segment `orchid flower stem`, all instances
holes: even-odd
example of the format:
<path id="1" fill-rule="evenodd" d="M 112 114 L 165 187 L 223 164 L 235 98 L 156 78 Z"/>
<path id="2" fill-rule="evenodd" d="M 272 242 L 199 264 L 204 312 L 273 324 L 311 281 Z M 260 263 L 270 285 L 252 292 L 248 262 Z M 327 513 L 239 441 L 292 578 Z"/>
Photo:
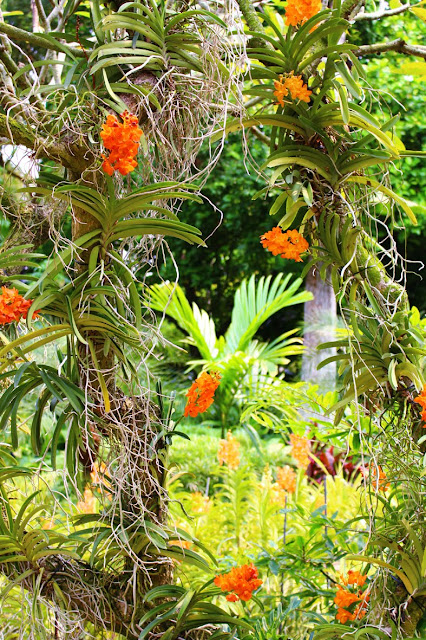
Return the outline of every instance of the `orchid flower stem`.
<path id="1" fill-rule="evenodd" d="M 179 424 L 182 420 L 184 416 L 184 414 L 182 414 L 177 420 L 174 424 L 174 425 L 173 429 L 175 429 Z"/>
<path id="2" fill-rule="evenodd" d="M 324 515 L 326 519 L 327 517 L 327 477 L 325 474 L 323 479 L 324 495 Z M 327 538 L 328 534 L 328 528 L 327 524 L 325 524 L 324 529 L 324 537 Z M 330 588 L 330 582 L 328 576 L 327 577 L 327 588 Z"/>
<path id="3" fill-rule="evenodd" d="M 284 550 L 286 545 L 287 527 L 287 507 L 288 497 L 287 492 L 285 496 L 284 508 L 285 512 L 284 512 L 283 533 L 283 548 Z M 283 596 L 284 590 L 284 573 L 283 571 L 281 578 L 281 593 Z"/>
<path id="4" fill-rule="evenodd" d="M 284 507 L 284 511 L 283 534 L 283 551 L 286 545 L 287 527 L 287 511 L 288 495 L 287 492 L 285 496 Z M 283 602 L 284 590 L 284 570 L 281 574 L 281 592 L 282 600 Z M 281 635 L 282 631 L 283 624 L 281 621 L 279 628 L 279 632 Z"/>

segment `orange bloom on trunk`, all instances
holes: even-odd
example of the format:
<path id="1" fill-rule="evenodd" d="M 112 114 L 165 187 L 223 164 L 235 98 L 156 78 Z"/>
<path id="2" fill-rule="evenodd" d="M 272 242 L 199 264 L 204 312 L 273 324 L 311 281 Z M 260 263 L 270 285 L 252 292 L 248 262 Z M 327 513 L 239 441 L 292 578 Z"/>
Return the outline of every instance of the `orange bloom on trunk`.
<path id="1" fill-rule="evenodd" d="M 225 574 L 216 576 L 214 580 L 215 585 L 225 592 L 230 592 L 226 597 L 227 600 L 233 602 L 240 600 L 246 601 L 250 600 L 254 591 L 261 586 L 263 581 L 258 578 L 258 573 L 256 568 L 253 564 L 247 565 L 232 568 L 230 572 Z"/>
<path id="2" fill-rule="evenodd" d="M 368 467 L 361 468 L 361 472 L 365 478 L 370 478 L 372 487 L 376 490 L 378 489 L 379 491 L 384 492 L 389 489 L 391 485 L 387 480 L 387 477 L 385 473 L 382 469 L 380 465 L 376 466 L 372 461 Z"/>
<path id="3" fill-rule="evenodd" d="M 343 608 L 338 608 L 338 611 L 336 615 L 336 619 L 342 624 L 345 624 L 348 620 L 351 621 L 355 620 L 355 614 L 350 612 Z"/>
<path id="4" fill-rule="evenodd" d="M 368 604 L 369 596 L 368 594 L 361 594 L 362 601 L 357 605 L 354 611 L 354 615 L 355 619 L 359 620 L 363 618 L 365 615 Z"/>
<path id="5" fill-rule="evenodd" d="M 364 585 L 368 575 L 363 575 L 358 571 L 353 570 L 349 570 L 346 579 L 342 574 L 340 577 L 344 585 L 357 585 L 361 587 Z"/>
<path id="6" fill-rule="evenodd" d="M 321 0 L 287 0 L 287 3 L 285 11 L 285 24 L 288 26 L 298 26 L 304 24 L 309 19 L 317 14 L 322 9 Z"/>
<path id="7" fill-rule="evenodd" d="M 216 372 L 211 373 L 203 372 L 193 383 L 186 395 L 188 399 L 184 412 L 185 417 L 189 416 L 196 417 L 199 413 L 203 413 L 212 405 L 214 398 L 214 394 L 220 383 L 220 374 Z"/>
<path id="8" fill-rule="evenodd" d="M 369 599 L 368 589 L 365 591 L 352 592 L 338 585 L 336 594 L 334 601 L 338 608 L 336 618 L 342 625 L 349 621 L 359 620 L 364 617 Z M 344 580 L 345 585 L 349 584 L 361 586 L 364 584 L 367 576 L 362 575 L 356 571 L 348 571 L 348 578 Z M 355 608 L 352 606 L 356 603 L 358 603 Z M 354 609 L 351 611 L 350 608 Z"/>
<path id="9" fill-rule="evenodd" d="M 275 256 L 281 254 L 281 258 L 291 259 L 301 263 L 303 259 L 299 256 L 309 248 L 309 244 L 297 230 L 290 230 L 284 233 L 281 228 L 278 226 L 261 236 L 261 242 L 262 246 L 271 252 Z"/>
<path id="10" fill-rule="evenodd" d="M 298 99 L 307 103 L 310 103 L 310 96 L 313 92 L 308 89 L 308 85 L 304 83 L 302 77 L 299 75 L 294 76 L 293 71 L 286 77 L 280 75 L 278 80 L 274 80 L 274 88 L 275 86 L 274 96 L 276 96 L 277 100 L 282 107 L 284 106 L 284 99 L 290 92 L 291 99 L 294 100 Z"/>
<path id="11" fill-rule="evenodd" d="M 108 157 L 103 156 L 104 160 L 102 167 L 107 174 L 112 176 L 115 170 L 119 171 L 122 175 L 126 175 L 135 169 L 137 165 L 135 158 L 138 152 L 139 142 L 142 132 L 138 125 L 138 118 L 125 110 L 121 115 L 123 122 L 120 123 L 115 115 L 108 115 L 106 121 L 103 125 L 100 135 L 103 141 L 105 148 L 111 152 Z"/>
<path id="12" fill-rule="evenodd" d="M 359 597 L 356 594 L 344 589 L 339 584 L 337 593 L 334 599 L 334 603 L 339 607 L 350 607 L 353 603 L 358 601 Z"/>
<path id="13" fill-rule="evenodd" d="M 95 497 L 92 491 L 88 486 L 84 491 L 83 500 L 78 501 L 76 507 L 79 512 L 88 514 L 94 512 L 96 503 L 95 501 Z"/>
<path id="14" fill-rule="evenodd" d="M 414 397 L 414 402 L 418 403 L 422 408 L 421 417 L 422 421 L 426 423 L 426 384 L 425 384 L 420 394 L 415 398 Z M 426 428 L 425 424 L 423 428 Z"/>
<path id="15" fill-rule="evenodd" d="M 13 322 L 18 322 L 21 318 L 26 319 L 28 311 L 33 301 L 24 299 L 15 288 L 10 289 L 4 286 L 3 285 L 0 297 L 0 325 L 4 325 Z M 33 316 L 34 317 L 38 314 L 35 312 Z"/>

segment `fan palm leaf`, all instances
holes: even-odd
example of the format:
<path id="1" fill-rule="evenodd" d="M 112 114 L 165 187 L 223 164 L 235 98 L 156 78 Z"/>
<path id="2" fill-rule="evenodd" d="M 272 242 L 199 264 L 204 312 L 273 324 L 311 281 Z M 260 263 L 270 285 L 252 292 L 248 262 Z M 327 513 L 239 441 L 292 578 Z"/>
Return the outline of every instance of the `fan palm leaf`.
<path id="1" fill-rule="evenodd" d="M 286 307 L 301 303 L 311 299 L 311 294 L 307 292 L 300 292 L 296 294 L 302 283 L 301 279 L 297 278 L 290 284 L 291 274 L 283 278 L 281 273 L 272 280 L 272 276 L 261 277 L 257 283 L 254 274 L 248 281 L 244 280 L 236 292 L 231 323 L 225 335 L 226 343 L 226 349 L 230 352 L 247 349 L 248 345 L 263 323 L 276 313 Z"/>

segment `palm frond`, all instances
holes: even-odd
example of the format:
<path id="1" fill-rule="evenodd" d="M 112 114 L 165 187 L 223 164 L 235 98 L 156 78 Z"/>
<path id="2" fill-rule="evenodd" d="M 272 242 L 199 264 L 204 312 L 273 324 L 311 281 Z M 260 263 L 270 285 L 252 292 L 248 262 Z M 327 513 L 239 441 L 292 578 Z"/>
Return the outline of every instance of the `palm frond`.
<path id="1" fill-rule="evenodd" d="M 291 274 L 287 275 L 283 281 L 281 273 L 272 280 L 272 276 L 262 277 L 257 283 L 254 274 L 248 282 L 244 280 L 235 294 L 231 323 L 225 336 L 226 342 L 226 347 L 229 352 L 240 350 L 244 351 L 262 324 L 275 313 L 286 307 L 301 303 L 311 299 L 311 294 L 307 292 L 296 293 L 302 283 L 301 279 L 297 278 L 290 284 Z"/>
<path id="2" fill-rule="evenodd" d="M 217 341 L 214 322 L 205 311 L 201 309 L 194 303 L 191 307 L 182 289 L 179 285 L 176 286 L 170 283 L 166 283 L 159 285 L 155 285 L 149 288 L 146 300 L 147 304 L 153 309 L 169 316 L 188 334 L 188 342 L 196 346 L 202 358 L 206 360 L 211 360 L 215 358 L 217 354 L 216 343 Z"/>

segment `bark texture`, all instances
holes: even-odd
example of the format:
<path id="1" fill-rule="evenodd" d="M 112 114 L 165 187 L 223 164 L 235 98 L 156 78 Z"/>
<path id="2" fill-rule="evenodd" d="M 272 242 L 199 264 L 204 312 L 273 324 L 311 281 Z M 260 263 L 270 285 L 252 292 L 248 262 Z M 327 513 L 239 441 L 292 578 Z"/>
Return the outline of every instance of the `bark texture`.
<path id="1" fill-rule="evenodd" d="M 313 268 L 308 273 L 306 280 L 306 290 L 313 294 L 313 299 L 304 303 L 304 343 L 306 350 L 303 355 L 301 376 L 302 380 L 319 386 L 319 392 L 324 393 L 335 390 L 336 384 L 336 363 L 330 363 L 318 371 L 317 367 L 321 361 L 336 354 L 334 349 L 318 350 L 318 346 L 322 343 L 334 340 L 337 320 L 336 300 L 333 289 L 329 283 L 321 279 L 319 269 Z"/>

